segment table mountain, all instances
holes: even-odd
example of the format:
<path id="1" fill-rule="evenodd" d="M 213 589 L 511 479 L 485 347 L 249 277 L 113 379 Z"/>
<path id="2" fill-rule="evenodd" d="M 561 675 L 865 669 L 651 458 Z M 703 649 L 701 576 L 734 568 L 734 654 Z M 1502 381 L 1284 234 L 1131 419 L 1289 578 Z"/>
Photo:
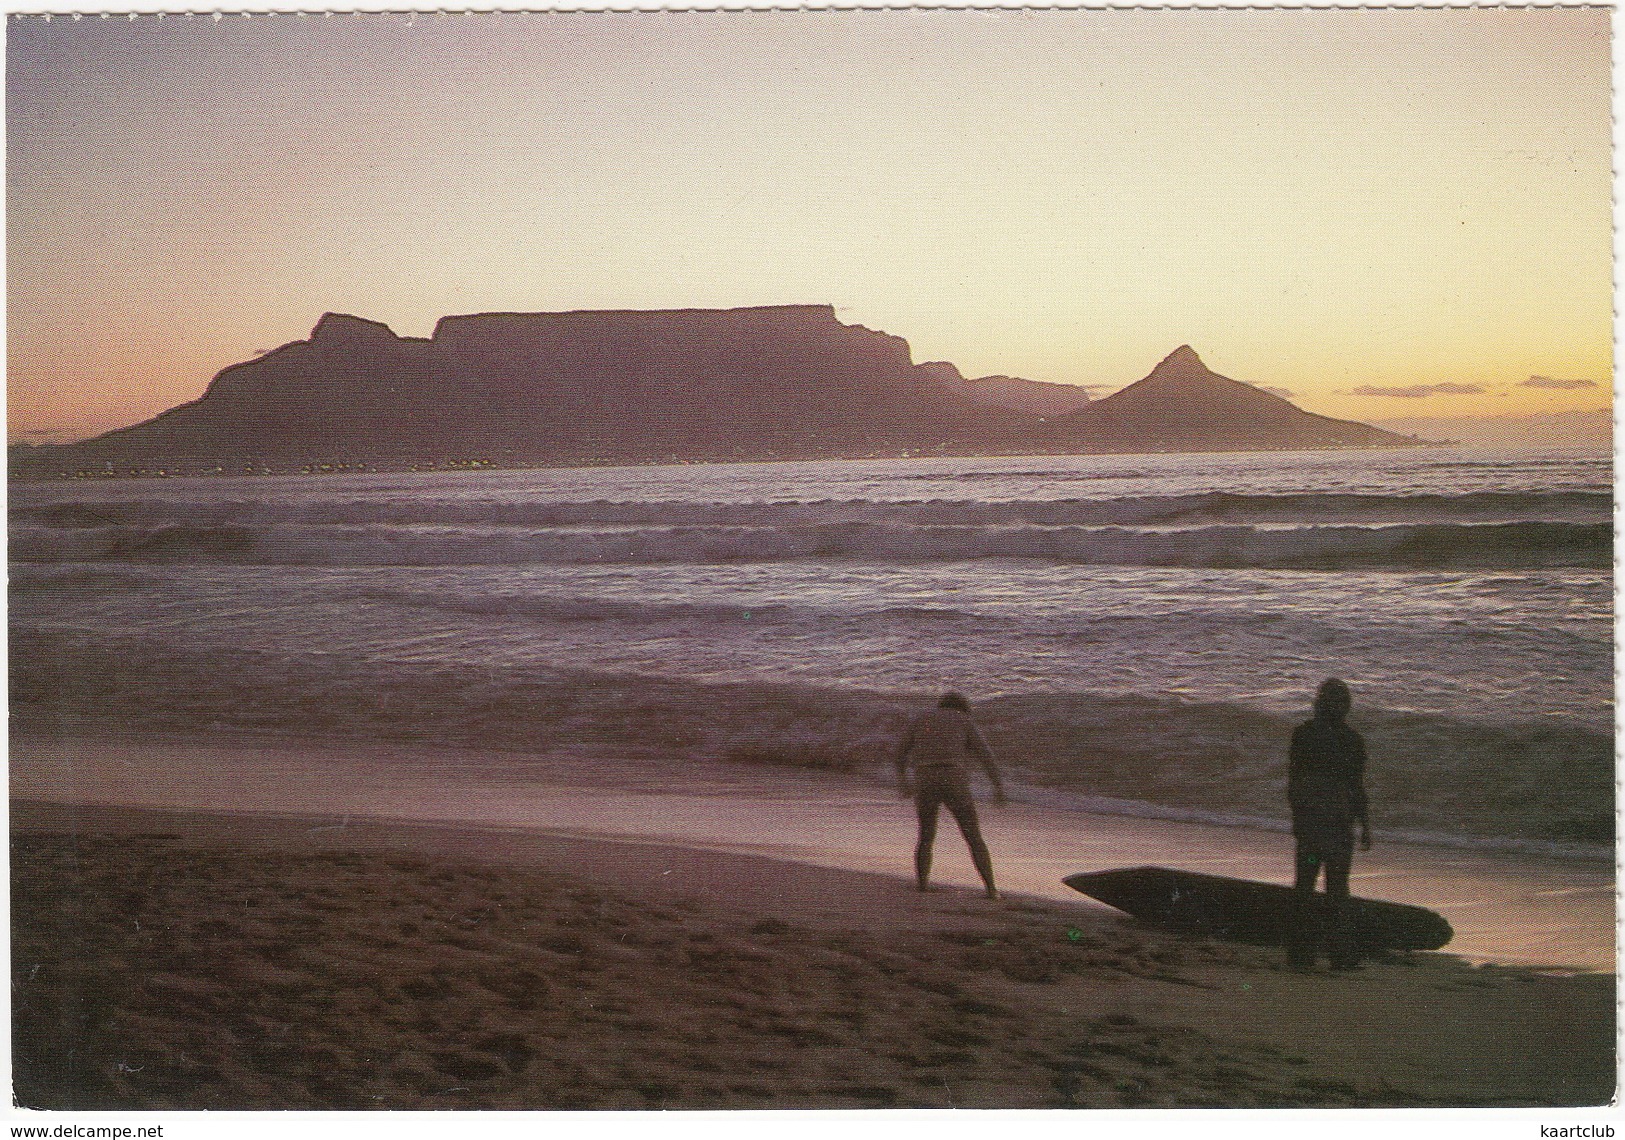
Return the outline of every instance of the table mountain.
<path id="1" fill-rule="evenodd" d="M 307 338 L 222 370 L 200 398 L 136 425 L 66 446 L 12 449 L 15 474 L 50 474 L 163 467 L 181 470 L 296 469 L 300 465 L 489 463 L 502 466 L 900 455 L 1368 446 L 1411 442 L 1367 426 L 1308 414 L 1275 396 L 1208 372 L 1188 346 L 1175 352 L 1144 380 L 1106 399 L 1090 402 L 1080 388 L 1004 377 L 965 380 L 951 363 L 914 364 L 905 339 L 838 321 L 832 305 L 728 309 L 475 314 L 442 318 L 429 338 L 399 337 L 384 324 L 354 316 L 326 313 Z"/>

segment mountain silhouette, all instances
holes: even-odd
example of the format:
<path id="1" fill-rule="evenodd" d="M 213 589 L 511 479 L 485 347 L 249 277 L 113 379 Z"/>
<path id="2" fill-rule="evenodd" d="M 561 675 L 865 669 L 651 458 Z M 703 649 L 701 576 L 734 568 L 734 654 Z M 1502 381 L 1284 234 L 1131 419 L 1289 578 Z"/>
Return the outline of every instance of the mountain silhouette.
<path id="1" fill-rule="evenodd" d="M 1086 438 L 1094 450 L 1199 450 L 1203 451 L 1377 447 L 1416 442 L 1365 424 L 1307 413 L 1280 396 L 1212 372 L 1189 345 L 1182 345 L 1160 362 L 1149 375 L 1114 394 L 1054 421 L 1057 438 Z"/>
<path id="2" fill-rule="evenodd" d="M 1059 415 L 1080 409 L 1090 403 L 1090 397 L 1084 389 L 1075 385 L 1044 382 L 1003 375 L 994 375 L 964 380 L 960 392 L 975 401 L 996 407 L 1001 407 L 1041 417 Z"/>
<path id="3" fill-rule="evenodd" d="M 1268 392 L 1210 373 L 1188 346 L 1175 351 L 1142 381 L 1092 403 L 1080 388 L 1000 376 L 967 381 L 949 362 L 914 363 L 905 339 L 839 321 L 832 305 L 724 309 L 488 313 L 442 318 L 429 338 L 399 337 L 383 323 L 345 314 L 323 314 L 310 336 L 219 372 L 202 396 L 147 421 L 76 444 L 11 449 L 14 475 L 52 475 L 167 468 L 177 471 L 287 470 L 307 466 L 487 464 L 505 466 L 955 454 L 1377 446 L 1415 442 L 1362 424 L 1310 415 Z"/>

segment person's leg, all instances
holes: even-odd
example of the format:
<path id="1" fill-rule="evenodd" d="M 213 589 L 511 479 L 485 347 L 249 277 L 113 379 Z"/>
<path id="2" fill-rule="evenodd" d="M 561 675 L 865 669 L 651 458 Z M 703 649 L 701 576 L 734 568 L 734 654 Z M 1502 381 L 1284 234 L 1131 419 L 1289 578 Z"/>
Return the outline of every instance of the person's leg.
<path id="1" fill-rule="evenodd" d="M 1315 888 L 1322 864 L 1321 855 L 1299 842 L 1295 855 L 1294 902 L 1288 946 L 1289 964 L 1295 969 L 1308 969 L 1314 966 L 1320 934 L 1316 911 L 1319 901 L 1315 896 Z"/>
<path id="2" fill-rule="evenodd" d="M 974 864 L 985 885 L 986 893 L 989 898 L 998 898 L 989 851 L 979 829 L 979 821 L 967 781 L 958 781 L 946 798 L 946 803 L 957 822 L 970 850 Z"/>
<path id="3" fill-rule="evenodd" d="M 927 891 L 932 861 L 932 849 L 936 832 L 939 805 L 941 801 L 935 788 L 917 774 L 916 779 L 916 804 L 918 819 L 918 837 L 915 853 L 916 885 L 919 891 Z"/>
<path id="4" fill-rule="evenodd" d="M 1327 891 L 1326 903 L 1329 955 L 1333 969 L 1350 969 L 1359 966 L 1358 949 L 1354 943 L 1351 916 L 1349 880 L 1352 861 L 1352 848 L 1328 852 L 1325 856 Z"/>
<path id="5" fill-rule="evenodd" d="M 1322 865 L 1322 858 L 1318 852 L 1305 847 L 1300 842 L 1295 855 L 1295 874 L 1294 889 L 1301 894 L 1312 894 L 1315 890 Z"/>

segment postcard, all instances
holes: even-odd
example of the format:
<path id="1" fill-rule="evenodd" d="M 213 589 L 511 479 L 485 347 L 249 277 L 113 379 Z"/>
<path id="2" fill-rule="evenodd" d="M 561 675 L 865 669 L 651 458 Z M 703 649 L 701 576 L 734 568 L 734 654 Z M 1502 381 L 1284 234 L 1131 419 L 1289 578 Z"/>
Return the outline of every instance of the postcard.
<path id="1" fill-rule="evenodd" d="M 199 1129 L 339 1128 L 774 1127 L 779 1119 L 870 1127 L 1005 1120 L 905 1110 L 1015 1110 L 1048 1128 L 1154 1128 L 1170 1109 L 1243 1109 L 1267 1133 L 1291 1113 L 1438 1108 L 1552 1128 L 1608 1128 L 1616 1089 L 1611 14 L 1606 8 L 833 10 L 14 14 L 6 24 L 13 1125 Z"/>

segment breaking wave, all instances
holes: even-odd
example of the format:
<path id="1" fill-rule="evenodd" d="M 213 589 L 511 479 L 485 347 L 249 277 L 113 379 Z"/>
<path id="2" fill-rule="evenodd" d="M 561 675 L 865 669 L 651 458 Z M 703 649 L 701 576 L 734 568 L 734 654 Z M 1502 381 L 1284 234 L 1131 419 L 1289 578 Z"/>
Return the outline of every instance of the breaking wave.
<path id="1" fill-rule="evenodd" d="M 529 753 L 566 739 L 574 750 L 609 756 L 660 758 L 680 782 L 684 757 L 884 774 L 900 729 L 931 694 L 762 680 L 718 682 L 602 670 L 444 662 L 244 650 L 225 667 L 218 652 L 191 652 L 151 636 L 94 636 L 56 629 L 14 628 L 9 674 L 14 714 L 60 722 L 63 717 L 94 718 L 155 729 L 234 730 L 470 744 Z M 1153 695 L 1058 692 L 994 697 L 978 703 L 978 718 L 1002 762 L 1029 799 L 1122 814 L 1150 814 L 1277 827 L 1283 814 L 1284 750 L 1291 720 L 1248 706 Z M 1549 723 L 1480 724 L 1438 715 L 1372 709 L 1360 721 L 1391 762 L 1372 767 L 1371 784 L 1384 834 L 1424 835 L 1505 848 L 1606 855 L 1613 836 L 1611 739 L 1603 732 Z"/>
<path id="2" fill-rule="evenodd" d="M 1245 494 L 1219 491 L 1161 496 L 978 501 L 869 499 L 754 502 L 636 501 L 552 501 L 523 497 L 323 498 L 243 500 L 163 495 L 128 500 L 68 501 L 12 508 L 12 522 L 52 530 L 155 529 L 172 526 L 211 528 L 238 526 L 263 531 L 284 523 L 311 526 L 397 526 L 522 528 L 664 527 L 669 528 L 808 528 L 848 523 L 982 528 L 991 527 L 1199 527 L 1217 524 L 1270 525 L 1517 522 L 1606 522 L 1612 518 L 1612 496 L 1607 492 L 1569 489 L 1553 491 L 1389 494 L 1335 493 Z"/>
<path id="3" fill-rule="evenodd" d="M 723 564 L 805 560 L 910 563 L 1026 559 L 1073 565 L 1283 569 L 1479 569 L 1547 567 L 1606 568 L 1612 564 L 1613 538 L 1610 523 L 1528 521 L 1503 523 L 1261 526 L 1217 525 L 1171 530 L 1065 525 L 937 525 L 852 521 L 802 525 L 575 525 L 313 524 L 305 523 L 72 527 L 15 525 L 11 534 L 11 558 L 20 562 L 225 562 L 285 566 L 425 566 L 560 564 Z"/>
<path id="4" fill-rule="evenodd" d="M 679 775 L 686 757 L 860 770 L 885 765 L 902 719 L 944 687 L 965 688 L 1023 794 L 1100 809 L 1272 826 L 1279 822 L 1285 734 L 1320 677 L 1357 680 L 1383 831 L 1502 845 L 1609 845 L 1613 837 L 1612 474 L 1607 458 L 1384 455 L 902 461 L 527 473 L 192 480 L 18 486 L 10 502 L 12 712 L 58 725 L 81 716 L 123 725 L 469 743 L 547 758 L 551 750 L 664 761 Z"/>

